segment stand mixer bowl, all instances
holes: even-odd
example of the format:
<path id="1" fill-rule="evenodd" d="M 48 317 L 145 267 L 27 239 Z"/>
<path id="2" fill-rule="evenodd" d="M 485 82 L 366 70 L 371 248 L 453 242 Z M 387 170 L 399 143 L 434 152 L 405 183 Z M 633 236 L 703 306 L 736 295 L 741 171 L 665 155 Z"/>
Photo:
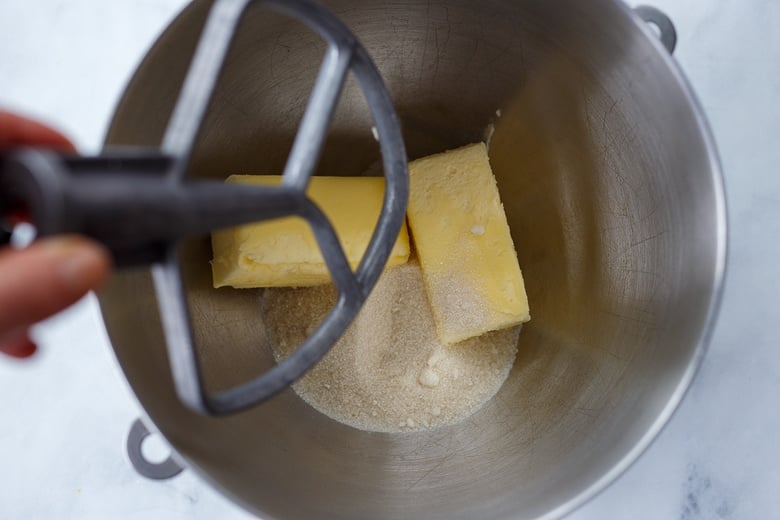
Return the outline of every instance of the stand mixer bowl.
<path id="1" fill-rule="evenodd" d="M 618 0 L 424 1 L 332 0 L 324 3 L 360 38 L 383 74 L 402 122 L 407 151 L 412 159 L 490 137 L 489 151 L 527 287 L 533 320 L 522 328 L 515 365 L 499 394 L 464 422 L 430 431 L 400 434 L 367 433 L 338 423 L 309 407 L 291 389 L 259 407 L 229 417 L 211 418 L 190 412 L 176 399 L 150 274 L 145 271 L 118 273 L 99 297 L 106 325 L 120 365 L 155 428 L 170 442 L 181 460 L 246 509 L 270 518 L 465 518 L 551 518 L 567 513 L 615 479 L 651 442 L 677 407 L 701 360 L 717 309 L 725 264 L 726 222 L 722 181 L 714 145 L 699 105 L 673 60 L 642 21 Z M 324 43 L 298 23 L 251 6 L 240 25 L 209 110 L 193 158 L 190 176 L 223 178 L 232 173 L 280 173 L 323 53 Z M 180 254 L 196 340 L 207 386 L 216 391 L 249 379 L 274 364 L 259 311 L 259 290 L 217 291 L 211 289 L 209 241 L 183 243 Z M 210 3 L 197 1 L 184 10 L 159 39 L 130 82 L 112 121 L 106 145 L 159 145 Z M 357 85 L 348 81 L 320 162 L 319 175 L 357 175 L 372 167 L 380 156 Z"/>

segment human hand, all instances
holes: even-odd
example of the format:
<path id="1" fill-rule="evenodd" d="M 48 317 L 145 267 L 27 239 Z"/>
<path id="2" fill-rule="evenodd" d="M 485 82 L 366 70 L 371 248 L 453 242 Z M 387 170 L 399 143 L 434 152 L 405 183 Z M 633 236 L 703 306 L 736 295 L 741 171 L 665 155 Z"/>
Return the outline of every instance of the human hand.
<path id="1" fill-rule="evenodd" d="M 64 236 L 37 240 L 24 249 L 0 248 L 0 352 L 19 358 L 28 357 L 35 352 L 36 346 L 29 338 L 29 330 L 32 325 L 73 304 L 91 290 L 98 289 L 107 277 L 111 263 L 109 253 L 100 245 L 86 238 L 77 236 Z M 75 151 L 73 145 L 59 132 L 28 119 L 0 110 L 0 153 L 11 148 L 26 146 L 37 146 L 57 149 L 63 151 Z"/>

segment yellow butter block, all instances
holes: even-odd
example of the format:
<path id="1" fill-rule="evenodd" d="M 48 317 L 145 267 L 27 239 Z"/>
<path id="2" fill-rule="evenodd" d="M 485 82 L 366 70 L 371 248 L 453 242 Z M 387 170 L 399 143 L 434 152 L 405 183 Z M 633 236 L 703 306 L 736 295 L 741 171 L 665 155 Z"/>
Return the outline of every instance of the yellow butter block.
<path id="1" fill-rule="evenodd" d="M 269 287 L 298 287 L 322 284 L 330 281 L 329 271 L 308 223 L 300 217 L 288 217 L 281 219 L 250 224 L 212 233 L 213 259 L 211 263 L 214 287 L 232 286 L 238 288 Z M 311 180 L 307 193 L 326 215 L 334 227 L 352 269 L 356 269 L 368 245 L 380 214 L 384 196 L 384 177 L 320 177 L 314 176 Z M 386 265 L 391 266 L 403 264 L 408 260 L 410 249 L 407 229 L 404 224 Z M 267 185 L 279 185 L 281 176 L 258 175 L 232 175 L 226 182 Z"/>
<path id="2" fill-rule="evenodd" d="M 451 344 L 492 331 L 513 326 L 530 320 L 529 308 L 523 280 L 504 211 L 490 166 L 485 144 L 479 143 L 413 161 L 410 165 L 410 194 L 408 220 L 440 340 L 446 344 Z"/>

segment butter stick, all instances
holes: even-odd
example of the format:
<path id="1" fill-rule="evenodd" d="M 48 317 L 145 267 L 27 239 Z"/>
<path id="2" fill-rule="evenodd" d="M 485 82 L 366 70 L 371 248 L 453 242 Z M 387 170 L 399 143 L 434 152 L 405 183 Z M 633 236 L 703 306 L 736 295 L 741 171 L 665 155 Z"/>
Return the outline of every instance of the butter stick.
<path id="1" fill-rule="evenodd" d="M 491 170 L 485 145 L 479 143 L 413 161 L 410 165 L 410 194 L 408 220 L 416 252 L 420 262 L 425 285 L 440 340 L 446 344 L 451 344 L 492 331 L 514 326 L 530 320 L 529 308 L 521 272 L 494 176 Z"/>
<path id="2" fill-rule="evenodd" d="M 312 231 L 304 219 L 296 216 L 281 219 L 251 224 L 212 233 L 213 259 L 211 263 L 214 287 L 231 286 L 237 288 L 270 287 L 298 287 L 322 284 L 331 281 L 330 275 Z M 335 229 L 350 265 L 355 270 L 365 252 L 380 214 L 384 195 L 384 177 L 321 177 L 315 176 L 311 180 L 307 193 L 330 220 Z M 409 256 L 409 241 L 407 229 L 404 224 L 386 265 L 393 266 L 405 263 Z M 232 175 L 226 182 L 267 185 L 280 184 L 281 176 L 255 175 Z"/>

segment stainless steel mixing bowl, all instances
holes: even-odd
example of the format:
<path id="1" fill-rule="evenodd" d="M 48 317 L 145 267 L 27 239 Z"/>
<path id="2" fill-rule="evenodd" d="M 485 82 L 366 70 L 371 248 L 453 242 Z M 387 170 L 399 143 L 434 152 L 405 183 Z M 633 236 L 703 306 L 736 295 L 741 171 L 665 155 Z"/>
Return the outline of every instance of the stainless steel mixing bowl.
<path id="1" fill-rule="evenodd" d="M 506 384 L 492 401 L 463 423 L 429 432 L 391 435 L 357 431 L 319 414 L 289 390 L 261 407 L 227 418 L 202 417 L 187 411 L 175 397 L 148 272 L 117 274 L 100 298 L 106 324 L 121 366 L 151 420 L 187 464 L 236 501 L 262 516 L 281 518 L 553 518 L 574 508 L 618 476 L 647 446 L 679 403 L 700 361 L 716 309 L 724 269 L 726 234 L 724 201 L 717 157 L 704 117 L 682 75 L 652 33 L 622 3 L 612 0 L 522 0 L 512 1 L 334 0 L 326 2 L 362 39 L 386 79 L 402 120 L 411 158 L 482 139 L 488 126 L 494 124 L 490 155 L 525 276 L 533 319 L 521 333 L 518 358 Z M 324 48 L 319 40 L 296 23 L 252 7 L 239 29 L 197 147 L 192 175 L 221 177 L 234 172 L 278 172 L 282 167 Z M 224 388 L 257 374 L 273 362 L 258 309 L 258 291 L 211 290 L 208 240 L 182 245 L 183 263 L 199 349 L 210 388 Z M 159 141 L 208 7 L 203 1 L 188 7 L 157 42 L 132 80 L 116 112 L 106 144 L 155 145 Z M 352 175 L 368 169 L 379 157 L 359 90 L 348 83 L 321 164 L 321 173 Z"/>

